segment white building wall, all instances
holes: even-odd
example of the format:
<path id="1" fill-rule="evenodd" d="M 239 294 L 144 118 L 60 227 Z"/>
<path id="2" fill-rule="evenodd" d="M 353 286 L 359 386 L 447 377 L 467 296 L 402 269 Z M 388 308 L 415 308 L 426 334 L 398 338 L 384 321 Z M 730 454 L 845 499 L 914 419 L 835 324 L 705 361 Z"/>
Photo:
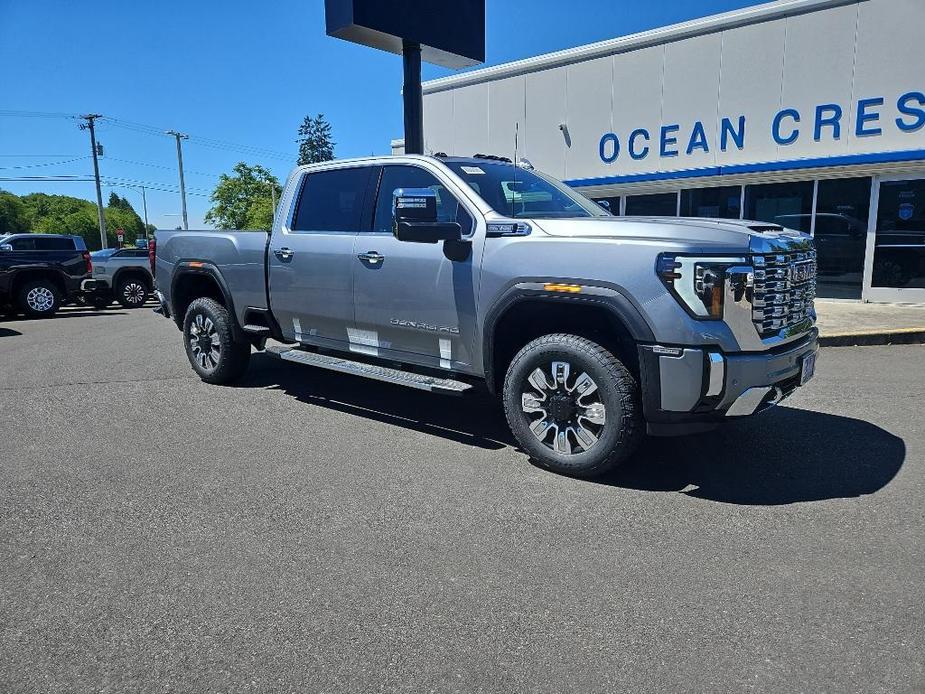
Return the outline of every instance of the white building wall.
<path id="1" fill-rule="evenodd" d="M 528 66 L 505 78 L 444 90 L 455 78 L 424 85 L 425 139 L 427 150 L 466 155 L 481 152 L 512 156 L 515 122 L 520 128 L 519 153 L 539 168 L 579 186 L 586 179 L 613 178 L 839 156 L 925 149 L 925 128 L 903 133 L 896 125 L 898 97 L 911 91 L 925 92 L 925 41 L 920 40 L 925 21 L 925 0 L 860 0 L 849 4 L 738 26 L 733 16 L 722 29 L 650 45 L 641 39 L 636 49 L 540 70 Z M 813 137 L 817 106 L 836 103 L 842 110 L 840 135 L 836 140 L 831 127 L 824 127 L 818 142 Z M 870 105 L 867 112 L 880 115 L 865 127 L 882 129 L 882 135 L 855 136 L 858 100 L 883 97 L 883 106 Z M 787 107 L 799 111 L 800 123 L 784 117 L 780 131 L 787 136 L 798 126 L 799 138 L 791 144 L 777 144 L 772 136 L 773 117 Z M 740 115 L 746 118 L 744 146 L 740 149 L 730 139 L 725 153 L 719 146 L 723 118 L 737 127 Z M 649 155 L 636 161 L 629 156 L 629 136 L 638 127 L 649 131 Z M 659 129 L 677 124 L 677 156 L 662 156 L 659 151 Z M 602 162 L 599 150 L 605 132 L 619 139 L 620 152 L 613 162 Z M 710 151 L 687 151 L 696 123 L 702 123 Z M 558 126 L 567 125 L 568 138 Z"/>

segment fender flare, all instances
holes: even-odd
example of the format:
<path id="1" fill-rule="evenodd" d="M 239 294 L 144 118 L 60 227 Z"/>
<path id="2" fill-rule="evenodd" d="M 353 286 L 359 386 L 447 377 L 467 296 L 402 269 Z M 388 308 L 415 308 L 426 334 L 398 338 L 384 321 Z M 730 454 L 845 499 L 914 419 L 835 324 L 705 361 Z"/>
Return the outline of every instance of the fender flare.
<path id="1" fill-rule="evenodd" d="M 517 279 L 509 284 L 487 312 L 482 335 L 483 370 L 486 382 L 490 388 L 494 381 L 494 340 L 500 318 L 509 310 L 519 303 L 541 301 L 589 305 L 604 309 L 625 326 L 631 338 L 638 344 L 655 342 L 653 330 L 635 303 L 619 285 L 597 281 L 568 278 L 544 278 Z M 581 286 L 582 291 L 576 294 L 547 291 L 543 286 L 549 283 L 557 283 Z"/>
<path id="2" fill-rule="evenodd" d="M 192 275 L 206 276 L 215 281 L 223 297 L 227 309 L 232 319 L 232 324 L 235 335 L 235 339 L 243 341 L 247 339 L 238 323 L 231 291 L 229 289 L 220 271 L 214 264 L 201 261 L 182 260 L 176 263 L 174 272 L 171 277 L 170 292 L 170 309 L 178 326 L 182 330 L 183 321 L 186 315 L 180 315 L 176 308 L 174 301 L 177 283 L 181 278 Z M 197 266 L 192 266 L 191 262 L 196 262 Z"/>

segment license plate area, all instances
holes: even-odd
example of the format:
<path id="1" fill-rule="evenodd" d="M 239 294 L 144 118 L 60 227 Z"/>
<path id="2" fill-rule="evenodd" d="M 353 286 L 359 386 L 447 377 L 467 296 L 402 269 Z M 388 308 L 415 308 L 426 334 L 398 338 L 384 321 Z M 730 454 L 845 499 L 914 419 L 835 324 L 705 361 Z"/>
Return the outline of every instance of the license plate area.
<path id="1" fill-rule="evenodd" d="M 801 386 L 806 384 L 814 376 L 817 352 L 813 352 L 803 356 L 801 363 L 800 382 Z"/>

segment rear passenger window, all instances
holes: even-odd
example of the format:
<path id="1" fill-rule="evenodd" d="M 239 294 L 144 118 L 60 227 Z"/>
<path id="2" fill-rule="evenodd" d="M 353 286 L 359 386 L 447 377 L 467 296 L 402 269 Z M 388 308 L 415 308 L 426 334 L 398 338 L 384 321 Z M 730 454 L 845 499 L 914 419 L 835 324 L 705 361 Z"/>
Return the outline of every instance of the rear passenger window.
<path id="1" fill-rule="evenodd" d="M 303 186 L 293 222 L 292 229 L 302 231 L 344 231 L 355 232 L 360 230 L 365 195 L 372 168 L 367 167 L 330 170 L 308 174 Z"/>
<path id="2" fill-rule="evenodd" d="M 36 236 L 35 241 L 36 250 L 74 250 L 74 244 L 73 240 L 66 238 L 46 237 Z"/>

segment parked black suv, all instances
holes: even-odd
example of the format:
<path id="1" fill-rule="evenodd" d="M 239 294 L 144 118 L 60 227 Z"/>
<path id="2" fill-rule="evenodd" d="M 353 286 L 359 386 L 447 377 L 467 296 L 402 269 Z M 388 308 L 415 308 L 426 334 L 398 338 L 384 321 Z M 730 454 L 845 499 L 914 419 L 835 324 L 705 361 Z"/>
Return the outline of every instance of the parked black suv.
<path id="1" fill-rule="evenodd" d="M 60 306 L 77 298 L 82 292 L 91 288 L 92 263 L 90 255 L 82 238 L 78 236 L 24 233 L 0 237 L 0 306 L 12 305 L 13 309 L 32 317 L 45 317 L 54 315 Z"/>

